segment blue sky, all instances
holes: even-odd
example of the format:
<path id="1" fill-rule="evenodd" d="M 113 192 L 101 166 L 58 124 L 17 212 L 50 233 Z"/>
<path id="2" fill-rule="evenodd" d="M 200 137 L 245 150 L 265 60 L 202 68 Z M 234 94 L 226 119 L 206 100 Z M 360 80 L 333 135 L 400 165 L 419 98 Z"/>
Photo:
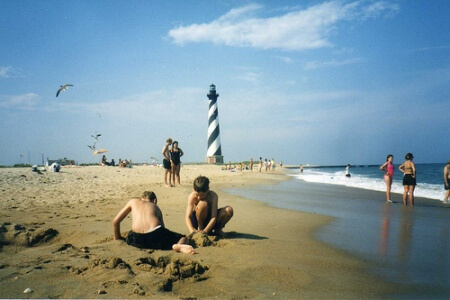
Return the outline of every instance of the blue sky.
<path id="1" fill-rule="evenodd" d="M 131 159 L 137 162 L 150 162 L 152 156 L 161 159 L 161 149 L 167 136 L 177 140 L 185 153 L 184 162 L 204 162 L 207 148 L 207 118 L 209 85 L 214 83 L 217 87 L 222 149 L 225 161 L 271 158 L 289 164 L 381 164 L 391 152 L 399 164 L 407 152 L 413 152 L 416 162 L 443 162 L 450 158 L 449 126 L 450 96 L 450 1 L 230 1 L 0 1 L 0 165 L 12 165 L 18 162 L 40 164 L 43 157 L 53 159 L 66 157 L 80 162 L 96 162 L 100 160 L 87 146 L 93 144 L 92 134 L 101 133 L 97 146 L 108 150 L 107 159 Z M 57 89 L 65 82 L 75 85 L 55 98 Z"/>

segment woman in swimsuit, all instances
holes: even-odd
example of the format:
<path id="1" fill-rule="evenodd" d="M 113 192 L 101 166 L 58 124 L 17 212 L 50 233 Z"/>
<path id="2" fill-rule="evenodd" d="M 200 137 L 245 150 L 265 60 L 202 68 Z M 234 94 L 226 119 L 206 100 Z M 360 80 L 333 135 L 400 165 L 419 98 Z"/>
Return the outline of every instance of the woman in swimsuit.
<path id="1" fill-rule="evenodd" d="M 180 174 L 181 162 L 180 158 L 184 154 L 181 148 L 178 148 L 178 142 L 174 141 L 170 150 L 170 156 L 173 184 L 175 184 L 175 178 L 177 178 L 178 185 L 180 186 Z"/>
<path id="2" fill-rule="evenodd" d="M 414 206 L 414 191 L 416 184 L 416 172 L 415 165 L 412 161 L 414 157 L 412 153 L 407 153 L 405 157 L 406 161 L 401 165 L 400 164 L 399 170 L 404 173 L 403 180 L 404 193 L 403 194 L 403 201 L 404 205 L 407 205 L 407 197 L 409 194 L 409 201 L 411 206 Z"/>
<path id="3" fill-rule="evenodd" d="M 389 154 L 387 157 L 386 162 L 379 169 L 385 172 L 384 179 L 386 183 L 386 199 L 388 203 L 392 203 L 391 196 L 391 189 L 393 178 L 394 170 L 393 159 L 393 155 Z"/>
<path id="4" fill-rule="evenodd" d="M 450 196 L 450 158 L 447 162 L 447 164 L 444 168 L 444 187 L 446 191 L 444 198 L 444 203 L 447 204 L 448 204 L 448 200 Z"/>

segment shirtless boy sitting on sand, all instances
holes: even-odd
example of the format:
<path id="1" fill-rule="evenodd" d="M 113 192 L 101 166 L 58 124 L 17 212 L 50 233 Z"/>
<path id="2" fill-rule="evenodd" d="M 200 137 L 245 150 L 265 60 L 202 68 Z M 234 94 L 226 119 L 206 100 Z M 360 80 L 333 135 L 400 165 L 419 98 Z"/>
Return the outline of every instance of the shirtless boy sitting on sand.
<path id="1" fill-rule="evenodd" d="M 114 240 L 126 240 L 121 236 L 120 229 L 120 223 L 131 211 L 132 221 L 132 227 L 126 239 L 127 244 L 140 248 L 145 248 L 167 250 L 173 249 L 178 252 L 194 254 L 195 252 L 192 246 L 186 244 L 186 237 L 178 233 L 173 232 L 165 228 L 162 213 L 157 204 L 157 198 L 154 192 L 146 190 L 140 198 L 132 198 L 118 214 L 113 220 Z"/>
<path id="2" fill-rule="evenodd" d="M 209 179 L 203 176 L 199 176 L 194 180 L 193 187 L 194 191 L 189 195 L 185 218 L 186 224 L 190 233 L 201 232 L 208 234 L 214 233 L 219 236 L 224 236 L 223 228 L 233 215 L 233 211 L 232 207 L 228 206 L 218 209 L 218 195 L 213 191 L 209 190 Z"/>

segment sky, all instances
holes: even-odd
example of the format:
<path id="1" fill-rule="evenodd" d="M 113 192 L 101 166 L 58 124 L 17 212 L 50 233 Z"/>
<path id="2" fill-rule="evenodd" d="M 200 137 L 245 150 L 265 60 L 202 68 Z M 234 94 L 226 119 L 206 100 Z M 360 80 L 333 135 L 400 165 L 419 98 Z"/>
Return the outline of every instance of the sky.
<path id="1" fill-rule="evenodd" d="M 72 158 L 78 163 L 92 163 L 101 161 L 90 148 L 95 141 L 91 135 L 100 134 L 95 148 L 105 148 L 107 159 L 131 159 L 135 162 L 149 163 L 155 157 L 162 161 L 161 151 L 167 137 L 177 140 L 184 153 L 182 162 L 204 162 L 207 150 L 208 94 L 210 85 L 215 84 L 217 88 L 221 146 L 225 161 L 239 162 L 262 157 L 289 164 L 383 164 L 387 154 L 393 154 L 397 163 L 401 163 L 406 152 L 413 152 L 416 163 L 443 163 L 450 159 L 450 88 L 450 0 L 339 1 L 234 1 L 230 0 L 76 1 L 0 1 L 0 166 L 21 163 L 42 164 L 42 159 Z M 68 90 L 55 97 L 61 84 L 74 84 Z"/>

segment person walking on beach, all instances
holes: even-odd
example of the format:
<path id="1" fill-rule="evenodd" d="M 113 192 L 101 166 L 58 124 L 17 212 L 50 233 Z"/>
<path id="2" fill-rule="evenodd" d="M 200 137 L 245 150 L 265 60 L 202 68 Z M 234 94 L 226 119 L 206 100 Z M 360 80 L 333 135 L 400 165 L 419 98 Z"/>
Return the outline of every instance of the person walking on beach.
<path id="1" fill-rule="evenodd" d="M 140 248 L 168 250 L 172 249 L 177 252 L 191 254 L 195 254 L 193 247 L 187 244 L 187 238 L 181 234 L 173 232 L 165 228 L 162 213 L 157 204 L 157 197 L 153 191 L 145 191 L 141 197 L 132 198 L 122 209 L 116 216 L 113 221 L 114 240 L 126 240 L 127 244 Z M 132 223 L 131 230 L 126 239 L 121 236 L 120 227 L 121 221 L 131 212 Z"/>
<path id="2" fill-rule="evenodd" d="M 259 173 L 261 173 L 263 165 L 262 157 L 260 157 L 259 162 Z"/>
<path id="3" fill-rule="evenodd" d="M 231 206 L 226 206 L 219 209 L 218 206 L 218 195 L 213 191 L 209 189 L 209 179 L 204 176 L 198 176 L 193 183 L 193 187 L 194 191 L 189 195 L 185 218 L 186 225 L 190 233 L 201 232 L 208 234 L 213 233 L 218 236 L 224 236 L 225 234 L 222 230 L 232 217 L 234 213 Z"/>
<path id="4" fill-rule="evenodd" d="M 253 172 L 253 168 L 254 162 L 252 157 L 250 160 L 249 168 L 251 172 Z"/>
<path id="5" fill-rule="evenodd" d="M 415 165 L 412 161 L 414 157 L 412 153 L 407 153 L 405 156 L 406 161 L 404 163 L 399 166 L 399 170 L 403 173 L 404 173 L 403 178 L 403 184 L 404 190 L 403 197 L 402 197 L 404 205 L 407 205 L 407 197 L 409 194 L 409 202 L 411 206 L 414 206 L 414 191 L 416 184 L 416 172 Z"/>
<path id="6" fill-rule="evenodd" d="M 393 155 L 389 154 L 386 159 L 386 162 L 379 169 L 385 172 L 384 179 L 386 183 L 386 200 L 388 203 L 392 203 L 391 196 L 391 189 L 393 178 L 394 170 L 393 159 Z"/>
<path id="7" fill-rule="evenodd" d="M 163 162 L 164 174 L 164 178 L 165 186 L 167 187 L 171 187 L 173 186 L 171 181 L 172 179 L 171 173 L 171 169 L 170 154 L 169 147 L 172 143 L 172 139 L 168 138 L 162 149 L 162 153 L 164 157 Z M 169 184 L 167 181 L 167 177 L 169 177 Z"/>
<path id="8" fill-rule="evenodd" d="M 444 168 L 444 185 L 446 192 L 444 199 L 444 203 L 447 204 L 450 196 L 450 158 L 447 162 L 447 164 Z"/>
<path id="9" fill-rule="evenodd" d="M 172 180 L 174 186 L 176 182 L 176 178 L 179 186 L 180 186 L 180 177 L 181 161 L 180 159 L 184 154 L 181 148 L 178 148 L 178 142 L 174 141 L 172 145 L 172 148 L 169 150 L 170 154 Z"/>
<path id="10" fill-rule="evenodd" d="M 350 171 L 349 173 L 350 164 L 347 164 L 345 171 L 345 176 L 347 177 L 351 177 Z"/>

